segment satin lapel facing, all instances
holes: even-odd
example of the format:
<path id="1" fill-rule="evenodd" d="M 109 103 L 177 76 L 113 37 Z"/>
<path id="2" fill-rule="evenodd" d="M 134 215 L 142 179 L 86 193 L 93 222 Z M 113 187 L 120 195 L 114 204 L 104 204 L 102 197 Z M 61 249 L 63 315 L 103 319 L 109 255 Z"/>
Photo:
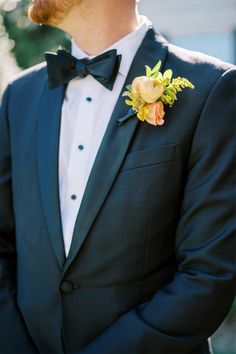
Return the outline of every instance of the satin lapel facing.
<path id="1" fill-rule="evenodd" d="M 145 65 L 149 65 L 150 67 L 154 67 L 158 60 L 162 60 L 163 65 L 165 60 L 167 52 L 167 43 L 161 35 L 156 35 L 152 29 L 149 29 L 135 57 L 127 78 L 116 105 L 97 155 L 85 190 L 80 209 L 78 213 L 74 229 L 71 247 L 64 269 L 65 273 L 81 247 L 96 217 L 110 190 L 125 156 L 131 140 L 138 123 L 138 119 L 133 114 L 129 112 L 129 107 L 125 104 L 125 100 L 122 94 L 128 84 L 132 83 L 134 78 L 145 74 Z"/>
<path id="2" fill-rule="evenodd" d="M 65 260 L 62 226 L 61 223 L 60 204 L 59 197 L 58 162 L 59 141 L 60 135 L 61 110 L 64 96 L 64 88 L 62 87 L 51 90 L 48 88 L 46 82 L 44 89 L 39 110 L 37 138 L 37 151 L 38 167 L 40 187 L 43 209 L 46 222 L 52 245 L 60 267 L 62 268 Z"/>

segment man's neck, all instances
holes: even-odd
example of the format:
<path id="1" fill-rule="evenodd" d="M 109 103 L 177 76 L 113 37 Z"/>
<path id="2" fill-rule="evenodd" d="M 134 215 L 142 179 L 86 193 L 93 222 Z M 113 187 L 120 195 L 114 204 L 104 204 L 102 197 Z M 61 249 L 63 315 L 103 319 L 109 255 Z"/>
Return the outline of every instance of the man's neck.
<path id="1" fill-rule="evenodd" d="M 93 3 L 93 6 L 89 7 L 87 1 L 82 2 L 78 9 L 74 9 L 68 16 L 64 22 L 60 24 L 60 28 L 62 29 L 71 35 L 77 45 L 86 53 L 90 55 L 97 55 L 114 43 L 135 30 L 138 26 L 138 15 L 135 10 L 135 6 L 131 6 L 129 1 L 123 1 L 112 0 L 108 1 L 98 1 Z"/>

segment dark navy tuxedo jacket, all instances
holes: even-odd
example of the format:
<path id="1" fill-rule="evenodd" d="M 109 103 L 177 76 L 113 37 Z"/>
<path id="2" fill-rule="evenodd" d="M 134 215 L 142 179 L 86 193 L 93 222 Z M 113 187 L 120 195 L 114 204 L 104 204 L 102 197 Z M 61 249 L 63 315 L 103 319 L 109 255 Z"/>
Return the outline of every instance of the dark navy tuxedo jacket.
<path id="1" fill-rule="evenodd" d="M 3 97 L 0 118 L 0 353 L 25 353 L 134 354 L 162 354 L 209 353 L 208 338 L 221 323 L 229 310 L 234 297 L 235 279 L 235 197 L 234 193 L 235 169 L 235 70 L 233 66 L 209 57 L 173 46 L 150 28 L 136 55 L 125 84 L 130 84 L 134 78 L 145 74 L 145 65 L 152 67 L 161 59 L 163 70 L 171 68 L 176 76 L 187 77 L 195 86 L 195 90 L 186 89 L 178 95 L 178 100 L 172 108 L 166 108 L 166 117 L 164 126 L 154 126 L 141 122 L 125 103 L 121 94 L 112 115 L 93 167 L 76 221 L 71 249 L 67 260 L 64 255 L 58 186 L 58 153 L 61 111 L 64 93 L 64 87 L 49 90 L 45 62 L 26 71 L 10 83 Z M 81 169 L 78 165 L 78 180 Z"/>

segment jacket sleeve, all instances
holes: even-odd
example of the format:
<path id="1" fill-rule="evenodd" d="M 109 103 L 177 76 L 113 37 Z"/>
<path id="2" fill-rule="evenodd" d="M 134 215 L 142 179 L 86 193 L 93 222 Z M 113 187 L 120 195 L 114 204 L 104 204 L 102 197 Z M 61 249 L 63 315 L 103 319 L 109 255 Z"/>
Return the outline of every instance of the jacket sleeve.
<path id="1" fill-rule="evenodd" d="M 14 215 L 12 199 L 12 186 L 11 163 L 10 140 L 8 121 L 8 105 L 10 85 L 4 94 L 0 111 L 0 329 L 0 352 L 5 354 L 9 353 L 13 354 L 17 353 L 21 354 L 36 353 L 37 351 L 26 328 L 25 324 L 16 304 L 16 261 L 15 238 Z"/>
<path id="2" fill-rule="evenodd" d="M 235 286 L 235 236 L 236 232 L 235 207 L 235 157 L 236 128 L 235 93 L 236 73 L 235 69 L 229 69 L 218 79 L 207 98 L 197 124 L 192 143 L 188 167 L 188 176 L 183 197 L 180 217 L 176 231 L 176 256 L 178 263 L 178 268 L 171 283 L 158 290 L 150 300 L 132 309 L 124 314 L 79 352 L 81 354 L 146 354 L 182 354 L 196 352 L 198 347 L 216 330 L 227 314 L 233 301 Z"/>

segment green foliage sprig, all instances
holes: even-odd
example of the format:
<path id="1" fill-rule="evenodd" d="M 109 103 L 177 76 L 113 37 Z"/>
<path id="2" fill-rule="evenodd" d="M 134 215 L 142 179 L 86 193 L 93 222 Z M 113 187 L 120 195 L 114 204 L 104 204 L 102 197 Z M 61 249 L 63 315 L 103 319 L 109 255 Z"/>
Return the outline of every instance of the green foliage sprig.
<path id="1" fill-rule="evenodd" d="M 162 95 L 159 100 L 163 102 L 163 103 L 172 107 L 174 103 L 177 99 L 177 93 L 182 91 L 184 89 L 182 88 L 187 88 L 194 89 L 194 86 L 188 79 L 179 77 L 172 79 L 173 75 L 173 71 L 171 69 L 167 69 L 163 75 L 160 71 L 161 66 L 161 62 L 160 60 L 152 70 L 148 65 L 145 66 L 146 70 L 146 75 L 148 78 L 157 79 L 158 81 L 162 86 L 164 90 L 163 94 Z M 132 88 L 127 86 L 128 90 Z"/>

